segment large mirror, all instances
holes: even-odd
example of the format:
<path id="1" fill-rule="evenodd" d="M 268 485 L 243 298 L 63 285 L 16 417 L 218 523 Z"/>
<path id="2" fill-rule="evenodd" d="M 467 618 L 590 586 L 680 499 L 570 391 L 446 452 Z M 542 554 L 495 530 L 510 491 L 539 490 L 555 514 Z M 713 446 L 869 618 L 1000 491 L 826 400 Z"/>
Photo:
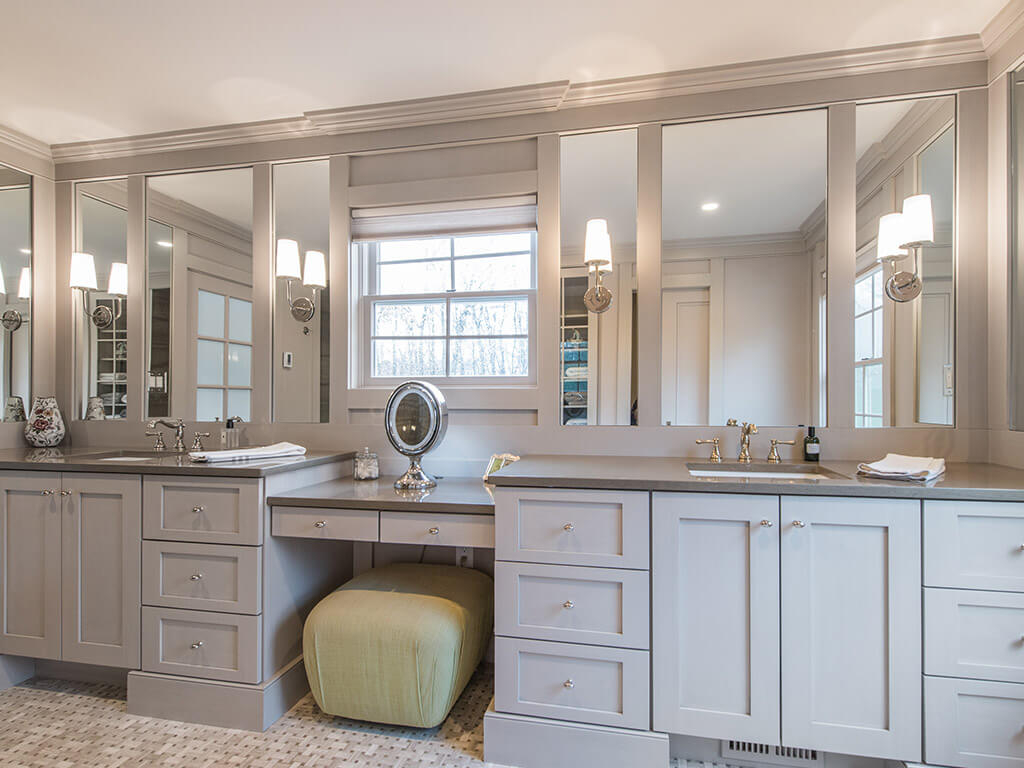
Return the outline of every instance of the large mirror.
<path id="1" fill-rule="evenodd" d="M 225 421 L 229 417 L 251 418 L 254 381 L 253 295 L 252 232 L 253 201 L 252 170 L 244 168 L 149 177 L 147 187 L 147 417 L 168 416 L 207 422 Z"/>
<path id="2" fill-rule="evenodd" d="M 4 421 L 23 421 L 31 393 L 32 343 L 32 224 L 31 175 L 0 165 L 0 302 L 0 362 L 2 369 L 0 380 L 0 400 L 4 407 Z"/>
<path id="3" fill-rule="evenodd" d="M 855 272 L 852 363 L 854 367 L 854 425 L 860 428 L 929 425 L 953 425 L 955 393 L 955 266 L 954 237 L 956 172 L 955 97 L 863 104 L 857 106 L 857 255 Z M 912 223 L 906 202 L 909 197 L 922 202 L 932 230 L 923 244 L 900 248 L 911 235 L 903 234 Z M 892 291 L 899 274 L 917 276 L 917 282 L 906 295 Z"/>
<path id="4" fill-rule="evenodd" d="M 127 185 L 124 179 L 76 184 L 77 245 L 71 263 L 71 285 L 73 289 L 75 340 L 75 369 L 77 401 L 76 418 L 89 420 L 124 419 L 127 415 L 129 370 L 127 317 L 128 293 L 127 266 Z"/>
<path id="5" fill-rule="evenodd" d="M 1010 215 L 1012 234 L 1009 262 L 1010 300 L 1009 312 L 1010 374 L 1009 400 L 1010 426 L 1012 430 L 1024 430 L 1024 176 L 1019 168 L 1024 159 L 1024 65 L 1012 74 L 1010 99 Z"/>
<path id="6" fill-rule="evenodd" d="M 661 422 L 667 425 L 725 425 L 730 417 L 762 426 L 824 425 L 826 418 L 826 232 L 827 114 L 824 109 L 791 113 L 726 119 L 667 126 L 663 130 L 663 169 Z"/>
<path id="7" fill-rule="evenodd" d="M 330 354 L 329 259 L 329 160 L 276 164 L 273 169 L 273 192 L 275 243 L 275 280 L 273 346 L 273 400 L 274 420 L 281 422 L 329 422 Z"/>
<path id="8" fill-rule="evenodd" d="M 561 242 L 559 400 L 560 423 L 564 425 L 636 425 L 637 362 L 636 323 L 637 133 L 636 129 L 563 136 L 560 144 L 561 184 L 560 229 Z M 610 244 L 609 263 L 591 267 L 585 264 L 588 221 L 603 219 Z M 600 273 L 602 287 L 610 293 L 611 304 L 601 312 L 588 308 L 584 300 L 588 290 L 595 287 Z"/>

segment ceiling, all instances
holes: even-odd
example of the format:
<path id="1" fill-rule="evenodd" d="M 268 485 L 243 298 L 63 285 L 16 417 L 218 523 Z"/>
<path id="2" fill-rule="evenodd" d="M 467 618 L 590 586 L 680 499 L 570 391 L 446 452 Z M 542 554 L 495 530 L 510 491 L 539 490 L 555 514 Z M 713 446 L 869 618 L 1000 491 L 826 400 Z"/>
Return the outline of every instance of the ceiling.
<path id="1" fill-rule="evenodd" d="M 638 0 L 628 3 L 605 0 L 520 0 L 514 3 L 482 3 L 475 0 L 394 0 L 382 4 L 350 0 L 217 0 L 176 0 L 170 7 L 136 0 L 105 0 L 101 3 L 69 3 L 64 0 L 3 1 L 5 66 L 0 68 L 0 123 L 48 143 L 72 142 L 296 116 L 308 111 L 561 80 L 580 82 L 979 33 L 1001 8 L 1005 0 L 735 0 L 717 3 Z"/>

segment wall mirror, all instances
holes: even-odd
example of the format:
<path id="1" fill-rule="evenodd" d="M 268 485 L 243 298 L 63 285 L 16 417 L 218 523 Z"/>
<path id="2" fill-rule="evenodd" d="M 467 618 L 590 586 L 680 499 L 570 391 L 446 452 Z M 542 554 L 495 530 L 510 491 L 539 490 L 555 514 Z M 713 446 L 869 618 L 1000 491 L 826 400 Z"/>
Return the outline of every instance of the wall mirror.
<path id="1" fill-rule="evenodd" d="M 1010 217 L 1012 234 L 1009 252 L 1009 324 L 1010 368 L 1009 396 L 1010 428 L 1014 430 L 1024 430 L 1024 176 L 1019 168 L 1024 159 L 1024 67 L 1020 67 L 1010 78 L 1010 126 Z"/>
<path id="2" fill-rule="evenodd" d="M 211 422 L 238 416 L 247 421 L 252 415 L 254 350 L 261 346 L 253 340 L 252 235 L 253 190 L 251 168 L 150 176 L 147 181 L 147 417 L 167 416 Z"/>
<path id="3" fill-rule="evenodd" d="M 329 160 L 276 164 L 273 169 L 273 188 L 275 259 L 274 321 L 273 326 L 273 420 L 283 422 L 329 422 L 330 365 L 329 248 Z"/>
<path id="4" fill-rule="evenodd" d="M 729 417 L 766 426 L 823 425 L 826 419 L 826 233 L 827 111 L 811 111 L 725 119 L 668 126 L 663 129 L 663 169 L 661 422 L 668 425 L 725 425 Z"/>
<path id="5" fill-rule="evenodd" d="M 635 129 L 563 136 L 560 151 L 560 220 L 561 256 L 559 396 L 560 422 L 564 425 L 628 425 L 636 423 L 637 362 L 636 321 L 637 133 Z M 585 263 L 588 220 L 604 220 L 610 245 L 610 263 L 590 268 Z M 611 304 L 604 312 L 589 311 L 583 300 L 588 289 L 594 287 L 598 273 L 606 290 L 610 291 Z"/>
<path id="6" fill-rule="evenodd" d="M 127 265 L 127 186 L 124 179 L 80 183 L 76 184 L 76 250 L 72 255 L 70 281 L 72 289 L 77 406 L 74 417 L 89 420 L 124 419 L 127 415 L 129 370 L 127 319 L 128 294 Z"/>
<path id="7" fill-rule="evenodd" d="M 0 302 L 0 360 L 3 364 L 0 379 L 0 400 L 4 405 L 4 421 L 23 421 L 31 395 L 32 343 L 32 225 L 31 175 L 0 165 Z"/>
<path id="8" fill-rule="evenodd" d="M 856 112 L 857 190 L 857 255 L 854 287 L 853 348 L 849 351 L 854 377 L 854 425 L 863 428 L 954 424 L 955 390 L 955 200 L 956 178 L 955 96 L 858 105 Z M 912 247 L 900 247 L 911 237 L 906 228 L 914 225 L 906 203 L 909 197 L 924 203 L 932 227 L 926 243 Z M 908 301 L 893 301 L 885 288 L 897 280 L 896 273 L 917 274 L 921 293 Z"/>

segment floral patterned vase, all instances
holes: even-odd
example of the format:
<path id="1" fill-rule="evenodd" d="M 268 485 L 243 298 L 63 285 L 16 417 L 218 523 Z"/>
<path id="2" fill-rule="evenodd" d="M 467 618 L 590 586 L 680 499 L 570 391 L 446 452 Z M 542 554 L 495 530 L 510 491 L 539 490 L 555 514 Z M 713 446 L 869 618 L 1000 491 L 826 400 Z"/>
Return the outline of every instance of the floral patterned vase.
<path id="1" fill-rule="evenodd" d="M 35 397 L 26 425 L 24 434 L 28 443 L 37 447 L 52 447 L 58 445 L 64 438 L 66 431 L 64 421 L 55 397 Z"/>

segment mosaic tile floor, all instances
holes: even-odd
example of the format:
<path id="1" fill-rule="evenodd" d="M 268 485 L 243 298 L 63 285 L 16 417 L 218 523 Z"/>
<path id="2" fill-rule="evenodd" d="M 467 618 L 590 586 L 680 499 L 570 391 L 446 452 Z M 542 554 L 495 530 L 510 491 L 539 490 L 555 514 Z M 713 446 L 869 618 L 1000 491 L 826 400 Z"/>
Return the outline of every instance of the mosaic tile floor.
<path id="1" fill-rule="evenodd" d="M 4 768 L 139 768 L 152 766 L 174 768 L 278 768 L 483 768 L 483 715 L 493 694 L 493 671 L 484 668 L 476 674 L 444 723 L 436 729 L 425 730 L 384 726 L 336 718 L 321 713 L 309 695 L 263 734 L 127 715 L 124 687 L 37 678 L 0 693 L 0 765 Z M 725 768 L 709 763 L 674 760 L 669 768 Z"/>

